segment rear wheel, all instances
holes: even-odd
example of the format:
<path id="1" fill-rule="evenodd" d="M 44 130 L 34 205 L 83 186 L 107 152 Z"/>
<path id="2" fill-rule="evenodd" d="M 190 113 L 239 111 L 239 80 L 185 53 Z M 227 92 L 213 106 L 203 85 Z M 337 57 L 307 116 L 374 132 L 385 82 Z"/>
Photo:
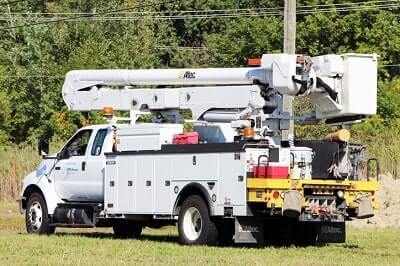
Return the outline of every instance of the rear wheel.
<path id="1" fill-rule="evenodd" d="M 47 206 L 43 197 L 40 193 L 34 193 L 28 198 L 25 216 L 26 228 L 28 233 L 41 234 L 49 234 L 54 233 L 55 227 L 50 226 L 50 220 L 48 214 Z"/>
<path id="2" fill-rule="evenodd" d="M 125 238 L 139 238 L 141 235 L 142 230 L 142 226 L 137 223 L 128 221 L 117 221 L 117 222 L 113 224 L 113 229 L 115 237 L 124 239 Z"/>
<path id="3" fill-rule="evenodd" d="M 203 199 L 200 196 L 194 195 L 187 198 L 183 203 L 180 209 L 178 222 L 179 242 L 182 244 L 193 245 L 197 244 L 214 245 L 217 243 L 218 235 L 218 231 L 216 226 L 214 222 L 210 218 L 209 214 L 208 209 Z"/>

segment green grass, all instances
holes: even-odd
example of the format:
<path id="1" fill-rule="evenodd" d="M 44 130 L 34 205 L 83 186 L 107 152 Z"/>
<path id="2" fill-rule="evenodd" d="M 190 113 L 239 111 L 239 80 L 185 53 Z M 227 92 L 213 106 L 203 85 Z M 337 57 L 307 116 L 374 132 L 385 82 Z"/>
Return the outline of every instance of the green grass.
<path id="1" fill-rule="evenodd" d="M 34 171 L 41 161 L 43 159 L 38 154 L 36 147 L 32 145 L 15 145 L 11 146 L 0 146 L 0 201 L 16 199 L 18 194 L 21 189 L 23 179 L 29 172 Z M 52 143 L 52 147 L 51 152 L 55 152 L 58 151 L 62 144 L 57 142 L 58 143 Z"/>
<path id="2" fill-rule="evenodd" d="M 2 265 L 13 265 L 17 264 L 40 265 L 56 264 L 77 265 L 95 264 L 106 265 L 129 264 L 162 264 L 231 265 L 271 265 L 275 264 L 294 265 L 400 265 L 400 246 L 398 242 L 400 238 L 400 229 L 361 229 L 348 227 L 348 239 L 346 244 L 332 244 L 320 247 L 278 247 L 270 246 L 261 248 L 241 247 L 230 247 L 226 248 L 198 246 L 194 247 L 180 246 L 177 242 L 177 235 L 175 226 L 156 230 L 145 229 L 142 240 L 122 240 L 114 239 L 110 229 L 92 229 L 88 230 L 76 229 L 57 229 L 56 234 L 49 236 L 30 235 L 25 232 L 23 218 L 18 212 L 16 204 L 0 202 L 0 260 Z"/>

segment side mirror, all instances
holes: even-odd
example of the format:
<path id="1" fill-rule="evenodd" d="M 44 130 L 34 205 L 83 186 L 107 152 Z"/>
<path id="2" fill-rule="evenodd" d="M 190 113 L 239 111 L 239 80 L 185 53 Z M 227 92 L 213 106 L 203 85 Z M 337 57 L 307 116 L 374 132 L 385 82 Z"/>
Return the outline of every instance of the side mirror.
<path id="1" fill-rule="evenodd" d="M 49 141 L 45 139 L 41 138 L 40 138 L 38 142 L 38 147 L 39 155 L 43 157 L 46 157 L 49 153 Z"/>
<path id="2" fill-rule="evenodd" d="M 58 155 L 58 159 L 67 159 L 71 157 L 69 152 L 68 149 L 63 149 L 63 151 L 62 149 Z"/>

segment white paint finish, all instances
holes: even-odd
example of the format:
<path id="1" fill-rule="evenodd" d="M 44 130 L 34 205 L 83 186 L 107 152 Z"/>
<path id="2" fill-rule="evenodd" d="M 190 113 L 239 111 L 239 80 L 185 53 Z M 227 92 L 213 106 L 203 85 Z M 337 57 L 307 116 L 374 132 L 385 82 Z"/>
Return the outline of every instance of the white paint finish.
<path id="1" fill-rule="evenodd" d="M 154 195 L 153 208 L 156 214 L 171 214 L 171 209 L 172 211 L 174 205 L 173 194 L 173 188 L 172 181 L 173 177 L 172 173 L 173 167 L 169 158 L 165 156 L 155 159 L 154 170 L 154 192 L 153 197 Z M 165 184 L 169 181 L 169 185 Z"/>
<path id="2" fill-rule="evenodd" d="M 313 66 L 313 68 L 317 76 L 328 77 L 333 77 L 337 75 L 342 76 L 344 73 L 344 67 L 343 58 L 339 55 L 332 54 L 328 54 L 328 55 L 317 56 L 312 58 Z"/>
<path id="3" fill-rule="evenodd" d="M 121 161 L 118 160 L 119 168 L 125 171 L 120 171 L 119 179 L 124 175 L 129 174 L 124 169 L 129 169 L 129 165 L 131 165 L 135 159 L 138 165 L 136 175 L 135 198 L 136 204 L 136 208 L 131 213 L 149 214 L 153 214 L 153 207 L 154 195 L 153 197 L 154 189 L 154 170 L 155 156 L 138 156 L 137 158 L 133 158 L 130 156 L 126 156 L 127 165 L 121 164 Z M 124 195 L 119 195 L 119 197 L 124 197 Z M 150 181 L 150 185 L 146 184 Z"/>
<path id="4" fill-rule="evenodd" d="M 340 56 L 336 55 L 322 56 L 313 58 L 314 66 L 317 75 L 321 75 L 323 80 L 338 92 L 338 102 L 334 102 L 323 90 L 314 90 L 309 96 L 313 104 L 317 106 L 316 111 L 317 118 L 324 118 L 341 117 L 359 115 L 372 115 L 376 114 L 377 106 L 377 55 L 373 54 L 344 54 Z M 334 78 L 331 74 L 338 74 L 340 78 Z"/>
<path id="5" fill-rule="evenodd" d="M 104 198 L 103 192 L 104 190 L 104 167 L 105 159 L 104 152 L 111 152 L 111 146 L 107 144 L 111 142 L 112 134 L 110 126 L 104 126 L 92 127 L 85 127 L 78 131 L 74 136 L 78 134 L 81 131 L 91 129 L 92 131 L 87 147 L 86 152 L 84 156 L 72 156 L 67 159 L 62 159 L 57 161 L 56 166 L 60 168 L 60 170 L 54 170 L 51 175 L 54 179 L 55 187 L 56 191 L 60 198 L 71 201 L 87 201 L 102 202 Z M 100 155 L 96 156 L 90 154 L 96 134 L 101 129 L 108 129 Z M 82 164 L 85 165 L 83 171 Z"/>
<path id="6" fill-rule="evenodd" d="M 195 124 L 194 127 L 194 131 L 198 132 L 199 134 L 199 140 L 203 142 L 210 143 L 222 143 L 233 142 L 234 140 L 234 136 L 238 134 L 237 133 L 235 129 L 233 129 L 229 123 L 209 123 L 205 124 Z"/>
<path id="7" fill-rule="evenodd" d="M 24 192 L 28 186 L 33 185 L 37 186 L 43 194 L 47 205 L 48 212 L 49 214 L 53 214 L 56 207 L 58 203 L 62 203 L 63 202 L 58 196 L 55 191 L 54 182 L 49 178 L 44 175 L 46 174 L 36 175 L 36 172 L 31 172 L 31 173 L 27 175 L 24 179 L 23 184 L 22 191 L 20 195 L 22 197 Z M 49 160 L 44 160 L 47 161 L 51 161 Z"/>
<path id="8" fill-rule="evenodd" d="M 90 200 L 87 192 L 88 181 L 85 177 L 85 172 L 81 170 L 82 163 L 86 160 L 85 156 L 73 156 L 67 159 L 60 160 L 56 163 L 56 167 L 60 167 L 60 170 L 54 170 L 52 176 L 54 179 L 55 188 L 56 192 L 60 198 L 71 201 L 86 201 Z"/>
<path id="9" fill-rule="evenodd" d="M 292 80 L 292 76 L 296 74 L 296 55 L 280 54 L 264 54 L 261 60 L 261 67 L 251 68 L 247 67 L 237 68 L 211 68 L 189 69 L 163 69 L 129 70 L 124 69 L 108 70 L 75 70 L 67 73 L 62 91 L 63 98 L 70 110 L 81 111 L 100 110 L 107 106 L 120 110 L 148 110 L 191 109 L 193 115 L 193 119 L 197 119 L 205 112 L 212 109 L 235 108 L 246 108 L 250 103 L 261 108 L 263 101 L 259 94 L 259 87 L 252 84 L 266 84 L 283 94 L 295 95 L 299 89 Z M 156 85 L 195 86 L 199 87 L 184 87 L 172 89 L 128 89 L 133 85 L 140 86 Z M 114 90 L 109 88 L 113 86 L 121 86 L 126 88 L 122 90 Z"/>
<path id="10" fill-rule="evenodd" d="M 108 144 L 112 142 L 111 141 L 113 132 L 110 126 L 104 127 L 106 126 L 95 129 L 94 128 L 91 138 L 89 142 L 85 160 L 86 166 L 85 164 L 84 178 L 86 181 L 85 186 L 87 195 L 90 201 L 101 202 L 104 200 L 104 181 L 105 161 L 105 157 L 104 153 L 111 152 L 111 145 Z M 99 155 L 92 155 L 91 153 L 95 138 L 97 134 L 100 129 L 107 129 L 107 134 L 105 138 Z"/>
<path id="11" fill-rule="evenodd" d="M 118 127 L 116 135 L 118 140 L 117 143 L 117 151 L 151 150 L 160 150 L 162 144 L 171 144 L 173 139 L 173 134 L 179 134 L 183 132 L 183 126 L 180 124 L 156 124 L 152 123 L 150 124 L 137 124 L 133 126 L 125 127 Z"/>
<path id="12" fill-rule="evenodd" d="M 139 199 L 136 198 L 136 193 L 138 184 L 137 179 L 138 165 L 136 160 L 131 160 L 127 157 L 119 157 L 118 160 L 119 174 L 116 178 L 117 180 L 116 184 L 118 193 L 118 199 L 117 201 L 118 211 L 122 213 L 128 213 L 133 211 L 131 210 L 136 210 L 136 204 Z M 132 186 L 129 186 L 129 182 L 132 182 Z"/>
<path id="13" fill-rule="evenodd" d="M 86 167 L 84 175 L 86 192 L 88 197 L 91 200 L 89 201 L 102 202 L 104 198 L 103 190 L 104 192 L 104 175 L 105 167 L 104 165 L 105 161 L 105 157 L 103 153 L 102 155 L 98 156 L 87 156 L 86 161 Z"/>
<path id="14" fill-rule="evenodd" d="M 246 175 L 246 153 L 242 152 L 244 153 L 240 153 L 240 159 L 235 160 L 235 153 L 224 153 L 219 155 L 219 165 L 218 186 L 216 213 L 223 215 L 223 207 L 233 207 L 233 214 L 236 216 L 246 215 L 247 211 L 247 198 Z M 239 176 L 242 176 L 242 181 L 239 181 Z"/>
<path id="15" fill-rule="evenodd" d="M 188 180 L 186 181 L 194 180 L 201 181 L 212 180 L 216 180 L 218 177 L 218 158 L 219 154 L 215 153 L 198 153 L 196 154 L 180 154 L 169 156 L 171 164 L 173 165 L 172 172 L 173 180 Z"/>
<path id="16" fill-rule="evenodd" d="M 174 187 L 178 186 L 180 192 L 186 185 L 196 183 L 204 188 L 207 192 L 210 199 L 215 195 L 217 202 L 212 202 L 212 215 L 223 215 L 224 198 L 228 197 L 236 215 L 244 215 L 246 212 L 246 187 L 245 166 L 244 162 L 245 154 L 241 153 L 241 160 L 234 160 L 234 153 L 208 153 L 206 154 L 196 154 L 196 165 L 193 165 L 193 154 L 165 154 L 143 155 L 122 155 L 114 157 L 110 157 L 107 161 L 116 161 L 116 165 L 112 164 L 106 164 L 106 181 L 111 178 L 119 180 L 115 183 L 118 189 L 106 186 L 106 194 L 105 202 L 117 201 L 118 203 L 112 210 L 109 208 L 107 213 L 144 214 L 172 214 L 174 205 L 178 194 L 174 193 Z M 133 190 L 118 187 L 125 186 L 127 182 L 135 171 L 131 170 L 137 165 L 134 186 Z M 131 204 L 131 195 L 135 197 L 134 204 Z M 243 176 L 243 181 L 239 182 L 238 177 L 239 175 Z M 215 184 L 212 188 L 208 185 L 209 181 Z M 165 181 L 170 181 L 170 186 L 165 186 Z M 151 186 L 148 186 L 147 181 L 151 181 Z"/>
<path id="17" fill-rule="evenodd" d="M 303 76 L 296 74 L 296 55 L 282 54 L 263 54 L 260 68 L 224 68 L 190 69 L 108 70 L 75 70 L 67 73 L 63 88 L 63 98 L 70 110 L 81 111 L 100 110 L 107 106 L 120 110 L 152 111 L 190 109 L 193 119 L 200 119 L 205 112 L 215 109 L 231 109 L 236 108 L 243 109 L 250 105 L 262 108 L 263 100 L 259 94 L 259 86 L 253 84 L 258 82 L 265 84 L 284 95 L 296 95 L 300 87 L 291 80 L 293 76 L 302 79 L 312 78 L 314 82 L 310 84 L 311 90 L 305 93 L 317 107 L 317 118 L 326 118 L 356 115 L 371 115 L 376 113 L 377 55 L 350 54 L 336 55 L 330 54 L 312 58 L 313 64 L 311 71 Z M 336 104 L 331 98 L 327 97 L 324 89 L 316 88 L 316 75 L 338 92 L 339 100 Z M 198 87 L 184 87 L 169 89 L 130 89 L 132 85 L 172 85 L 183 86 L 192 85 Z M 120 90 L 111 89 L 112 86 L 121 86 L 125 88 Z"/>
<path id="18" fill-rule="evenodd" d="M 217 86 L 195 87 L 189 87 L 165 89 L 152 89 L 140 88 L 132 89 L 126 88 L 118 90 L 112 89 L 108 87 L 91 87 L 89 91 L 81 91 L 77 90 L 68 92 L 64 97 L 64 100 L 70 110 L 75 111 L 82 111 L 101 110 L 105 107 L 111 107 L 117 110 L 122 110 L 129 111 L 133 110 L 140 111 L 149 111 L 187 109 L 192 110 L 192 118 L 197 119 L 205 112 L 211 109 L 238 108 L 246 108 L 250 104 L 262 108 L 264 101 L 259 94 L 259 86 L 245 85 L 237 86 L 233 85 L 231 86 Z M 136 103 L 134 106 L 133 101 Z"/>
<path id="19" fill-rule="evenodd" d="M 345 112 L 356 114 L 361 114 L 372 115 L 376 114 L 377 102 L 377 57 L 373 55 L 366 55 L 346 54 L 343 55 L 344 61 L 344 68 L 347 75 L 343 77 L 342 83 L 344 94 L 343 102 Z"/>
<path id="20" fill-rule="evenodd" d="M 267 82 L 271 88 L 274 88 L 282 94 L 287 95 L 296 95 L 298 88 L 292 80 L 292 76 L 296 75 L 296 61 L 297 55 L 287 54 L 265 54 L 262 56 L 261 63 L 262 67 L 264 67 L 266 71 L 265 73 Z"/>
<path id="21" fill-rule="evenodd" d="M 120 174 L 118 165 L 115 157 L 108 157 L 106 161 L 105 176 L 104 181 L 105 179 L 104 190 L 104 207 L 107 213 L 112 213 L 118 211 L 119 207 L 118 203 L 119 195 L 118 191 L 119 185 L 118 183 Z"/>
<path id="22" fill-rule="evenodd" d="M 292 179 L 302 179 L 311 180 L 312 178 L 312 167 L 313 151 L 311 148 L 305 147 L 291 147 L 290 150 L 292 156 L 291 160 L 293 164 L 292 175 Z M 301 166 L 303 167 L 299 167 L 299 165 Z"/>
<path id="23" fill-rule="evenodd" d="M 74 70 L 67 73 L 64 85 L 64 91 L 83 88 L 90 86 L 94 84 L 99 85 L 124 86 L 125 85 L 188 85 L 199 84 L 203 85 L 218 84 L 252 84 L 255 77 L 261 78 L 257 73 L 258 67 L 245 67 L 241 68 L 198 68 L 176 69 L 138 69 L 136 70 L 122 69 L 88 70 Z"/>

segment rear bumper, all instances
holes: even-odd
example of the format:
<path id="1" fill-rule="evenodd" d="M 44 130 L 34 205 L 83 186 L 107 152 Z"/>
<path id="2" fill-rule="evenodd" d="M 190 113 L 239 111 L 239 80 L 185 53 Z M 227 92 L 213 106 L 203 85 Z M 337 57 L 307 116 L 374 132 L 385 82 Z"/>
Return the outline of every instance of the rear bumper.
<path id="1" fill-rule="evenodd" d="M 281 210 L 284 204 L 284 196 L 286 191 L 298 191 L 301 195 L 301 208 L 305 210 L 310 208 L 310 198 L 333 198 L 334 202 L 339 190 L 343 192 L 342 198 L 346 202 L 344 208 L 350 216 L 357 216 L 360 205 L 360 199 L 367 197 L 371 202 L 372 209 L 378 209 L 378 204 L 376 200 L 376 195 L 379 185 L 377 181 L 361 181 L 339 180 L 320 180 L 316 179 L 312 180 L 274 179 L 255 178 L 247 178 L 247 189 L 248 193 L 247 197 L 248 203 L 256 203 L 264 205 L 268 209 Z M 336 200 L 335 204 L 340 202 Z"/>

